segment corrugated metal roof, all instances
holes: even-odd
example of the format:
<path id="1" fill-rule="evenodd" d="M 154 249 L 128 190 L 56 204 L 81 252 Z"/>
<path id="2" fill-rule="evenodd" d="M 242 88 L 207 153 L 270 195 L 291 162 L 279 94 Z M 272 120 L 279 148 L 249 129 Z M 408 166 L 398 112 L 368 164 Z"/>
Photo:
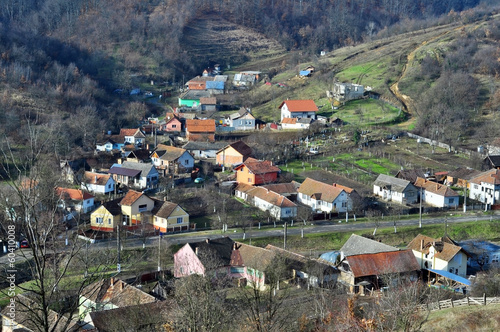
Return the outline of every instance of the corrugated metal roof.
<path id="1" fill-rule="evenodd" d="M 420 269 L 419 265 L 412 251 L 410 250 L 406 250 L 402 251 L 398 251 L 369 254 L 356 255 L 347 257 L 346 259 L 355 277 L 360 277 L 376 275 L 382 275 L 392 273 L 402 273 L 406 272 L 419 271 Z"/>
<path id="2" fill-rule="evenodd" d="M 461 283 L 470 287 L 471 283 L 468 279 L 464 278 L 452 273 L 446 271 L 440 270 L 431 269 L 427 269 L 427 270 L 451 280 Z"/>

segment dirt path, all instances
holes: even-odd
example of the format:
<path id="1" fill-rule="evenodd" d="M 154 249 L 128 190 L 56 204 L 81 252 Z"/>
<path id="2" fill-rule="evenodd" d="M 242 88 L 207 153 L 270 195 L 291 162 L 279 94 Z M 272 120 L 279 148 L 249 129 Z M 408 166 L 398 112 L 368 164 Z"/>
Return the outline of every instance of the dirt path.
<path id="1" fill-rule="evenodd" d="M 406 64 L 404 65 L 400 75 L 396 81 L 396 82 L 391 85 L 390 88 L 391 93 L 403 104 L 403 107 L 409 116 L 408 120 L 397 125 L 403 128 L 407 128 L 411 125 L 415 123 L 417 114 L 414 104 L 415 104 L 411 97 L 402 93 L 399 89 L 399 82 L 406 76 L 409 64 L 414 60 L 416 52 L 425 46 L 434 41 L 443 37 L 444 36 L 456 31 L 464 29 L 477 29 L 481 23 L 485 21 L 481 21 L 479 22 L 475 22 L 471 24 L 457 26 L 450 29 L 441 33 L 440 34 L 422 42 L 411 51 L 408 55 Z M 499 13 L 489 18 L 488 21 L 495 18 L 499 16 Z"/>

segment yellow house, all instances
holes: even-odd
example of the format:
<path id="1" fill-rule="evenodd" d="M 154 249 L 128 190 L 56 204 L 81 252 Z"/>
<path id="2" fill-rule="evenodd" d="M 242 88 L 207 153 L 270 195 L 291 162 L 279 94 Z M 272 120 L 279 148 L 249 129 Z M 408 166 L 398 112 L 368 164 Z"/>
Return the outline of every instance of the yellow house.
<path id="1" fill-rule="evenodd" d="M 150 222 L 152 215 L 151 211 L 155 208 L 155 201 L 151 198 L 141 192 L 129 190 L 120 202 L 122 218 L 123 225 L 128 226 L 136 225 L 142 222 Z"/>
<path id="2" fill-rule="evenodd" d="M 121 198 L 103 203 L 99 208 L 92 212 L 91 217 L 91 229 L 96 230 L 110 232 L 114 231 L 116 227 L 122 218 L 121 209 L 119 204 L 122 198 Z"/>
<path id="3" fill-rule="evenodd" d="M 240 164 L 244 162 L 252 153 L 252 149 L 246 144 L 242 141 L 237 141 L 219 150 L 216 155 L 216 163 L 222 165 L 227 166 L 231 166 Z"/>
<path id="4" fill-rule="evenodd" d="M 155 208 L 155 200 L 140 192 L 130 190 L 124 197 L 106 202 L 91 214 L 91 227 L 93 230 L 106 231 L 114 231 L 119 223 L 124 226 L 134 226 L 139 224 L 142 222 L 147 222 L 151 223 L 152 219 L 152 215 L 151 211 Z"/>
<path id="5" fill-rule="evenodd" d="M 168 232 L 185 231 L 189 229 L 189 216 L 187 212 L 181 208 L 178 204 L 166 201 L 162 202 L 157 200 L 157 207 L 153 211 L 153 224 L 155 229 L 159 229 L 161 233 L 162 232 Z"/>

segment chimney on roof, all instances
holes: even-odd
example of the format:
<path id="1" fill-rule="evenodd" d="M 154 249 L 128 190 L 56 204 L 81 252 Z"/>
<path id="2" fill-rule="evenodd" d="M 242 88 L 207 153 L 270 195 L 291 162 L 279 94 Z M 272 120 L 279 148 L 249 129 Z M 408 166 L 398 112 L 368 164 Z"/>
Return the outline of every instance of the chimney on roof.
<path id="1" fill-rule="evenodd" d="M 424 239 L 421 239 L 421 252 L 424 248 Z"/>
<path id="2" fill-rule="evenodd" d="M 335 187 L 338 185 L 335 183 L 333 183 L 332 186 Z"/>
<path id="3" fill-rule="evenodd" d="M 208 237 L 206 240 L 206 243 L 210 243 L 210 239 Z"/>
<path id="4" fill-rule="evenodd" d="M 121 292 L 124 288 L 124 283 L 125 282 L 121 281 L 119 283 L 119 289 Z"/>
<path id="5" fill-rule="evenodd" d="M 97 175 L 95 175 L 94 180 L 95 183 L 97 183 Z"/>
<path id="6" fill-rule="evenodd" d="M 195 251 L 196 256 L 198 256 L 199 252 L 199 248 L 197 247 L 196 246 Z"/>
<path id="7" fill-rule="evenodd" d="M 110 279 L 110 285 L 113 286 L 115 281 L 115 279 L 116 278 L 112 277 Z"/>

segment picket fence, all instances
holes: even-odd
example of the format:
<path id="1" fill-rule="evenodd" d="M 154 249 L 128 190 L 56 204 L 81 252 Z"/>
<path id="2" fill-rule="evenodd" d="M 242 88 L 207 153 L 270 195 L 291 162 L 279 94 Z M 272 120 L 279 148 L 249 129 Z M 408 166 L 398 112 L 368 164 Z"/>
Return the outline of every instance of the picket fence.
<path id="1" fill-rule="evenodd" d="M 500 297 L 488 297 L 484 296 L 482 297 L 468 297 L 461 299 L 456 300 L 450 299 L 432 303 L 419 305 L 417 308 L 421 310 L 435 311 L 440 310 L 462 306 L 483 305 L 496 304 L 500 304 Z"/>

